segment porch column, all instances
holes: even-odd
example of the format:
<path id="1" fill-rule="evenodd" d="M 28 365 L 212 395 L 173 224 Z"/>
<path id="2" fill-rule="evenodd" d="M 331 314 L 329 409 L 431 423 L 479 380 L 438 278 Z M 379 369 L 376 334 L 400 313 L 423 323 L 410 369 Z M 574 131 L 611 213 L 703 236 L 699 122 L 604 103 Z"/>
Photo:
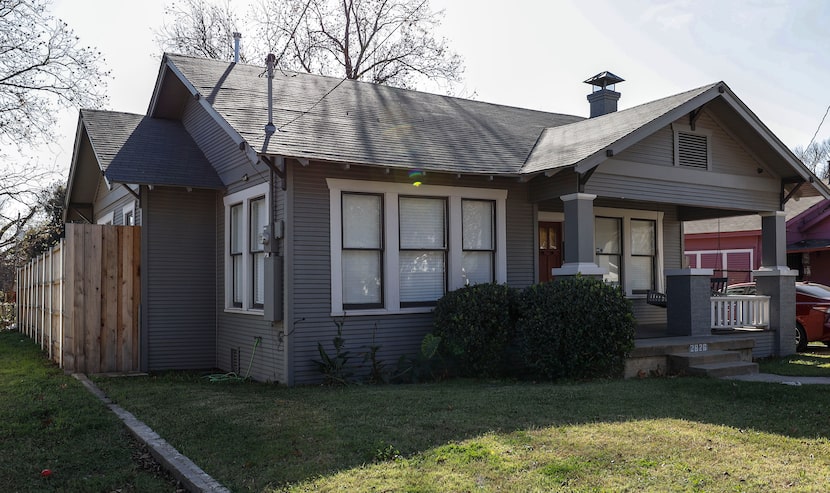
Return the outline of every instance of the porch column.
<path id="1" fill-rule="evenodd" d="M 554 277 L 565 276 L 574 276 L 578 274 L 585 276 L 600 277 L 605 274 L 605 270 L 599 267 L 594 261 L 594 217 L 593 202 L 597 195 L 581 193 L 575 193 L 559 197 L 564 202 L 564 219 L 563 230 L 564 246 L 563 251 L 564 255 L 562 268 L 553 269 Z"/>
<path id="2" fill-rule="evenodd" d="M 775 356 L 785 356 L 795 353 L 795 323 L 796 318 L 795 303 L 795 282 L 798 272 L 789 268 L 786 263 L 786 218 L 783 210 L 774 212 L 762 213 L 761 264 L 760 270 L 752 272 L 756 285 L 757 294 L 770 296 L 770 308 L 769 319 L 770 329 L 775 331 L 773 343 L 773 351 Z"/>
<path id="3" fill-rule="evenodd" d="M 784 211 L 777 211 L 773 212 L 761 213 L 760 214 L 762 220 L 761 269 L 766 270 L 774 270 L 789 271 L 786 261 L 786 217 Z"/>
<path id="4" fill-rule="evenodd" d="M 711 278 L 713 274 L 713 269 L 672 269 L 666 271 L 667 329 L 667 336 L 698 336 L 711 335 Z"/>

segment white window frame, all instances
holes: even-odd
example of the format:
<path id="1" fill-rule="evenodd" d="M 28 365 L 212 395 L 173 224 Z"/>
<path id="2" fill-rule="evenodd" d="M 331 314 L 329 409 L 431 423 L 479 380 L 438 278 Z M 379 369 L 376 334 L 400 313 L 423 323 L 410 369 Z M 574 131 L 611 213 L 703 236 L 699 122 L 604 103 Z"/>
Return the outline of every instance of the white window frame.
<path id="1" fill-rule="evenodd" d="M 268 183 L 263 183 L 244 190 L 225 196 L 223 200 L 225 217 L 224 238 L 223 248 L 224 252 L 225 294 L 225 312 L 261 315 L 265 312 L 262 307 L 253 308 L 253 283 L 252 274 L 253 262 L 250 247 L 251 236 L 250 227 L 250 202 L 254 199 L 265 198 L 265 211 L 270 211 L 270 197 Z M 242 203 L 240 223 L 244 228 L 243 242 L 241 246 L 242 252 L 242 307 L 236 307 L 233 303 L 233 282 L 232 261 L 230 253 L 231 218 L 231 207 Z"/>
<path id="2" fill-rule="evenodd" d="M 96 224 L 101 225 L 112 225 L 113 223 L 114 217 L 114 213 L 115 212 L 111 211 L 98 218 L 97 222 L 96 220 Z"/>
<path id="3" fill-rule="evenodd" d="M 655 290 L 660 291 L 665 291 L 663 229 L 664 211 L 648 211 L 598 207 L 594 207 L 594 217 L 622 218 L 622 271 L 623 285 L 626 297 L 634 299 L 645 298 L 646 294 L 632 294 L 632 289 L 628 282 L 626 274 L 630 264 L 630 243 L 631 239 L 630 226 L 630 219 L 656 220 L 656 244 L 655 267 L 656 271 Z M 560 212 L 552 212 L 540 211 L 537 218 L 537 222 L 564 222 L 564 214 Z M 563 237 L 563 241 L 567 241 L 567 238 Z"/>
<path id="4" fill-rule="evenodd" d="M 506 208 L 507 190 L 426 185 L 415 186 L 411 184 L 327 178 L 330 194 L 331 312 L 332 316 L 398 313 L 420 313 L 432 311 L 433 307 L 401 307 L 399 292 L 399 231 L 398 196 L 415 196 L 446 197 L 448 204 L 447 290 L 451 291 L 465 286 L 462 275 L 462 253 L 461 202 L 463 198 L 495 201 L 496 241 L 494 278 L 497 283 L 507 282 L 506 253 Z M 341 196 L 343 192 L 383 194 L 384 239 L 383 276 L 383 308 L 343 311 L 341 252 L 342 223 Z"/>
<path id="5" fill-rule="evenodd" d="M 135 209 L 135 201 L 131 201 L 123 207 L 121 211 L 122 217 L 122 225 L 129 226 L 124 219 L 127 213 L 132 213 L 133 221 L 133 226 L 137 225 L 136 224 Z"/>
<path id="6" fill-rule="evenodd" d="M 656 224 L 655 278 L 655 290 L 663 292 L 665 288 L 664 271 L 664 262 L 663 227 L 664 211 L 646 211 L 598 207 L 593 209 L 595 217 L 621 218 L 622 235 L 621 239 L 622 253 L 622 269 L 621 273 L 625 295 L 629 298 L 645 298 L 647 294 L 633 294 L 627 273 L 631 268 L 631 226 L 631 219 L 653 220 Z"/>
<path id="7" fill-rule="evenodd" d="M 697 128 L 694 130 L 688 125 L 677 123 L 671 125 L 673 133 L 674 166 L 683 169 L 706 171 L 711 170 L 712 166 L 712 134 L 711 130 Z M 706 147 L 707 151 L 706 162 L 706 169 L 680 165 L 679 150 L 679 132 L 706 137 Z"/>

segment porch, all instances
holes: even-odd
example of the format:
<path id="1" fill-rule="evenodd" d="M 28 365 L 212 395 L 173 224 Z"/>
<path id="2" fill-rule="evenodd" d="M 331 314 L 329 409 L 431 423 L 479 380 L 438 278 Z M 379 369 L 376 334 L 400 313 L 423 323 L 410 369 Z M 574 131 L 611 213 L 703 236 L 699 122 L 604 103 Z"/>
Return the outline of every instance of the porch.
<path id="1" fill-rule="evenodd" d="M 776 331 L 769 328 L 770 296 L 730 295 L 717 294 L 709 296 L 709 332 L 695 331 L 695 335 L 676 335 L 683 331 L 670 328 L 668 324 L 642 324 L 637 326 L 635 334 L 635 346 L 626 363 L 625 378 L 656 376 L 670 374 L 697 374 L 717 377 L 757 373 L 757 364 L 752 360 L 774 355 Z"/>

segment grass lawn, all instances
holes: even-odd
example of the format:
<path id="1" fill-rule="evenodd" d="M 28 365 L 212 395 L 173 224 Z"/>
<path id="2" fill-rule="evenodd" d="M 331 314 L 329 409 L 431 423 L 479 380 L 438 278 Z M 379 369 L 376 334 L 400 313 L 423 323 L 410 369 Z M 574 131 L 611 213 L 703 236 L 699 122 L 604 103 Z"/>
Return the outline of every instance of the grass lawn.
<path id="1" fill-rule="evenodd" d="M 429 492 L 462 491 L 830 491 L 830 388 L 688 378 L 664 378 L 567 384 L 461 381 L 421 385 L 287 388 L 257 383 L 209 383 L 198 375 L 176 373 L 138 378 L 96 380 L 112 398 L 140 417 L 181 451 L 233 491 L 374 491 Z"/>
<path id="2" fill-rule="evenodd" d="M 97 399 L 90 394 L 74 378 L 67 376 L 43 357 L 38 346 L 25 336 L 15 332 L 0 331 L 0 490 L 15 492 L 65 491 L 70 492 L 135 492 L 176 491 L 175 485 L 149 468 L 146 455 L 139 450 L 119 420 Z M 41 472 L 47 469 L 52 473 L 45 478 Z"/>
<path id="3" fill-rule="evenodd" d="M 830 377 L 830 348 L 822 343 L 810 343 L 806 351 L 802 353 L 798 353 L 784 358 L 776 359 L 767 359 L 759 362 L 761 372 L 792 376 L 815 376 Z"/>
<path id="4" fill-rule="evenodd" d="M 94 379 L 114 400 L 141 418 L 184 454 L 233 491 L 384 491 L 407 492 L 488 491 L 830 491 L 830 386 L 799 386 L 693 378 L 676 378 L 549 384 L 464 380 L 422 385 L 288 388 L 258 383 L 211 383 L 195 373 L 173 373 L 146 377 Z M 0 484 L 5 491 L 171 491 L 174 487 L 140 468 L 131 457 L 135 453 L 120 423 L 76 382 L 45 362 L 33 343 L 17 333 L 0 333 Z M 49 479 L 39 477 L 44 467 L 54 471 Z"/>

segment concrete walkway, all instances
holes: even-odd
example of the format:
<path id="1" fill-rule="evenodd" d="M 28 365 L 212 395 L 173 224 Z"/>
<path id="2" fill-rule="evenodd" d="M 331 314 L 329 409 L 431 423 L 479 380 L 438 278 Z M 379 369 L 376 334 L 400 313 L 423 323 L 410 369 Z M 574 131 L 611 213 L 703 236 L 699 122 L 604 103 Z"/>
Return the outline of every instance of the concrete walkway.
<path id="1" fill-rule="evenodd" d="M 72 376 L 81 382 L 91 393 L 97 397 L 113 412 L 121 419 L 137 440 L 147 446 L 152 456 L 191 492 L 207 492 L 230 493 L 230 491 L 206 473 L 188 458 L 179 452 L 150 428 L 130 413 L 114 403 L 93 383 L 83 374 L 73 374 Z"/>
<path id="2" fill-rule="evenodd" d="M 798 386 L 806 384 L 830 384 L 830 377 L 809 377 L 801 376 L 797 377 L 791 376 L 786 376 L 764 373 L 756 373 L 754 374 L 740 375 L 723 377 L 723 379 L 758 382 L 778 383 L 788 385 Z"/>

